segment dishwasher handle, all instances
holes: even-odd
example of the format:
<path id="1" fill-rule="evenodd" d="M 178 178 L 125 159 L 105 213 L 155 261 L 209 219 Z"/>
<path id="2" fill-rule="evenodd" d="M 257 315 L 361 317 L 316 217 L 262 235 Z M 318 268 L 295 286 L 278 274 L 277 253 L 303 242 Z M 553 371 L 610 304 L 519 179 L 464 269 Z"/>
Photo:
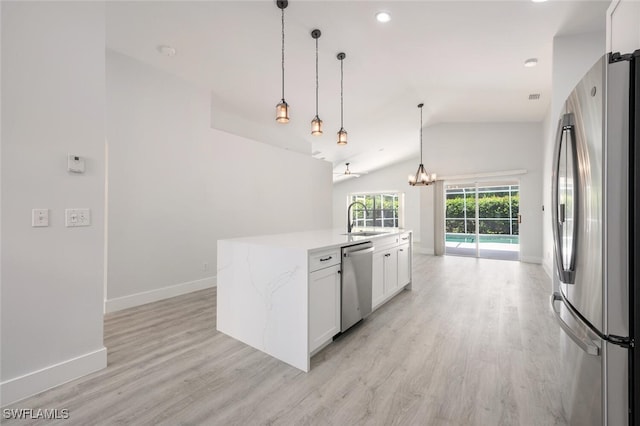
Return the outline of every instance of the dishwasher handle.
<path id="1" fill-rule="evenodd" d="M 344 257 L 349 257 L 358 256 L 366 254 L 371 253 L 374 251 L 374 247 L 370 247 L 370 248 L 354 251 L 345 252 L 344 255 Z"/>

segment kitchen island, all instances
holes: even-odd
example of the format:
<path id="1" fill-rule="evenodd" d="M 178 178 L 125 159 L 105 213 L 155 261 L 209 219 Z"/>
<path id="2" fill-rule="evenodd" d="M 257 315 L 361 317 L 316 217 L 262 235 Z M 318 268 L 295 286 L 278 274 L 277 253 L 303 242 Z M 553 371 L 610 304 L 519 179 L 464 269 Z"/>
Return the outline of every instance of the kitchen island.
<path id="1" fill-rule="evenodd" d="M 313 231 L 219 240 L 217 264 L 217 327 L 219 331 L 306 372 L 309 370 L 311 356 L 331 342 L 334 336 L 340 332 L 340 282 L 341 248 L 370 241 L 374 245 L 372 280 L 372 308 L 376 309 L 405 288 L 409 289 L 411 285 L 411 230 L 387 230 L 383 233 L 354 233 L 346 235 L 340 230 Z"/>

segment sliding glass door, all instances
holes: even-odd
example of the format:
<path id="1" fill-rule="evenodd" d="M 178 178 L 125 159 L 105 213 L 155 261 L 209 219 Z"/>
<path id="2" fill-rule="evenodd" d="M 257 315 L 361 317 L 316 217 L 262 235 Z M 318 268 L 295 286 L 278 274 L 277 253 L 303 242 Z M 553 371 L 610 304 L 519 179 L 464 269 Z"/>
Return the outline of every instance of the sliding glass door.
<path id="1" fill-rule="evenodd" d="M 476 197 L 477 193 L 475 183 L 471 186 L 447 186 L 445 194 L 446 199 L 445 228 L 445 254 L 465 256 L 477 256 L 476 235 Z"/>
<path id="2" fill-rule="evenodd" d="M 513 181 L 488 184 L 448 185 L 446 189 L 445 248 L 445 254 L 512 260 L 519 260 L 519 185 Z"/>

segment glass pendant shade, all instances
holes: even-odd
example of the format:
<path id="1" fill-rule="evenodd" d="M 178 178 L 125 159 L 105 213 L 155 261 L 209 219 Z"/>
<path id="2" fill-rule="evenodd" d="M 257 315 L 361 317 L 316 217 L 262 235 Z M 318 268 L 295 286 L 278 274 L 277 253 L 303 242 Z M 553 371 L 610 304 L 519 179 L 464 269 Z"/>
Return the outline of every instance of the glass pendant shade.
<path id="1" fill-rule="evenodd" d="M 436 181 L 436 173 L 429 174 L 425 169 L 423 164 L 420 164 L 417 171 L 414 175 L 409 175 L 408 179 L 410 186 L 424 186 L 432 184 Z"/>
<path id="2" fill-rule="evenodd" d="M 347 143 L 347 131 L 343 129 L 342 127 L 338 133 L 337 132 L 338 137 L 337 144 L 340 145 L 346 145 Z"/>
<path id="3" fill-rule="evenodd" d="M 276 121 L 279 123 L 288 123 L 289 121 L 289 107 L 285 100 L 283 98 L 282 100 L 276 107 Z"/>
<path id="4" fill-rule="evenodd" d="M 320 118 L 316 115 L 312 121 L 311 122 L 311 134 L 314 136 L 319 136 L 323 134 L 322 126 L 323 122 Z"/>

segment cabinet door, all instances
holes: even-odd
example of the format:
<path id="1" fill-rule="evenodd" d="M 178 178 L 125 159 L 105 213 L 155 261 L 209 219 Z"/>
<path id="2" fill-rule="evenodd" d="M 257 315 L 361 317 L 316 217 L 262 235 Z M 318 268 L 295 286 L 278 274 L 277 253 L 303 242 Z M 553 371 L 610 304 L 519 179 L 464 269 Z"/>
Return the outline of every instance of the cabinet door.
<path id="1" fill-rule="evenodd" d="M 340 331 L 340 266 L 337 265 L 309 273 L 309 351 L 310 353 L 328 341 Z"/>
<path id="2" fill-rule="evenodd" d="M 396 290 L 398 286 L 398 252 L 397 248 L 393 248 L 385 251 L 384 260 L 384 291 L 386 297 Z"/>
<path id="3" fill-rule="evenodd" d="M 374 252 L 373 256 L 372 287 L 372 308 L 375 309 L 384 299 L 385 294 L 384 289 L 384 276 L 385 278 L 384 269 L 384 256 L 386 252 Z"/>
<path id="4" fill-rule="evenodd" d="M 400 245 L 398 248 L 398 286 L 401 287 L 407 285 L 411 280 L 411 269 L 410 254 L 409 245 L 408 244 L 404 245 Z"/>

